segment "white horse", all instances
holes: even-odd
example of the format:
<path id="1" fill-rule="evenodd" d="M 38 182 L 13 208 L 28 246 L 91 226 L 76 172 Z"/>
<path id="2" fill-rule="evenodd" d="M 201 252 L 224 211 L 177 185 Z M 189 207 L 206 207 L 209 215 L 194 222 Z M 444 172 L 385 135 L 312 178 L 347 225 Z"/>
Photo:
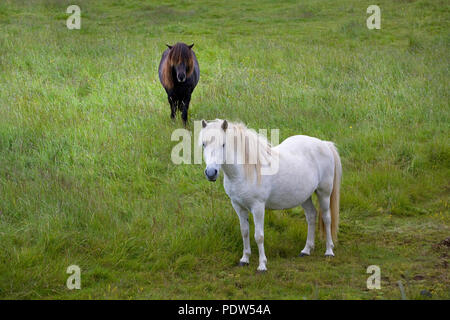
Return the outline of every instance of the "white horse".
<path id="1" fill-rule="evenodd" d="M 239 217 L 243 244 L 243 255 L 239 262 L 240 266 L 248 265 L 251 252 L 249 234 L 248 212 L 253 213 L 255 228 L 255 239 L 259 252 L 259 262 L 258 271 L 266 271 L 266 258 L 264 250 L 264 220 L 265 208 L 274 209 L 288 209 L 301 205 L 305 212 L 308 228 L 306 245 L 299 256 L 308 256 L 314 247 L 316 211 L 312 201 L 312 194 L 316 192 L 320 205 L 319 218 L 320 230 L 325 229 L 326 239 L 326 247 L 325 256 L 334 256 L 333 250 L 337 237 L 339 214 L 339 191 L 342 172 L 340 157 L 333 143 L 302 135 L 291 136 L 275 147 L 271 146 L 266 138 L 247 128 L 242 124 L 217 119 L 210 122 L 202 121 L 202 129 L 199 136 L 199 142 L 203 147 L 203 153 L 206 166 L 205 175 L 209 181 L 216 181 L 221 168 L 224 173 L 224 190 L 231 199 L 232 205 Z M 263 174 L 263 168 L 276 168 L 268 174 Z M 249 161 L 252 156 L 254 161 Z"/>

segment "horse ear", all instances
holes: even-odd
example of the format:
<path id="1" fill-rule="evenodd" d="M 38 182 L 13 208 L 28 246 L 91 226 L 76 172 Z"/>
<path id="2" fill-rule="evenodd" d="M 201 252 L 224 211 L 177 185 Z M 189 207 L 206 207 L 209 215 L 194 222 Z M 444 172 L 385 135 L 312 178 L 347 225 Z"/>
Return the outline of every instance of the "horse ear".
<path id="1" fill-rule="evenodd" d="M 194 43 L 193 43 L 187 47 L 191 48 L 189 49 L 192 49 L 194 45 Z"/>
<path id="2" fill-rule="evenodd" d="M 168 44 L 165 45 L 170 49 L 172 49 L 173 46 L 172 46 Z"/>
<path id="3" fill-rule="evenodd" d="M 207 123 L 203 118 L 202 120 L 202 126 L 204 129 L 207 125 Z"/>
<path id="4" fill-rule="evenodd" d="M 228 127 L 228 123 L 227 120 L 224 120 L 221 127 L 222 127 L 222 128 L 225 132 Z"/>

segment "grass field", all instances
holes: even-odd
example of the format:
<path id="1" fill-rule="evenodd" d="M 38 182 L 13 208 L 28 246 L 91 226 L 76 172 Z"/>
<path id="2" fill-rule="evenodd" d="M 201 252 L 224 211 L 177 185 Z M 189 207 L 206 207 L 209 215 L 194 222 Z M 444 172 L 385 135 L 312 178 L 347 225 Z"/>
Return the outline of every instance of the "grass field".
<path id="1" fill-rule="evenodd" d="M 366 29 L 367 8 L 373 1 L 345 0 L 266 1 L 196 1 L 78 0 L 74 1 L 2 0 L 0 4 L 0 298 L 7 299 L 331 299 L 400 299 L 398 281 L 402 281 L 408 299 L 430 299 L 419 292 L 426 290 L 435 298 L 450 299 L 449 247 L 438 243 L 450 236 L 449 192 L 450 170 L 449 110 L 450 4 L 443 0 L 378 0 L 381 11 L 381 30 Z M 158 81 L 157 68 L 165 43 L 194 42 L 201 72 L 200 81 L 192 97 L 188 129 L 193 130 L 193 120 L 223 118 L 242 121 L 252 128 L 279 129 L 281 140 L 298 133 L 335 141 L 341 153 L 344 174 L 341 198 L 341 225 L 335 259 L 324 259 L 324 241 L 318 240 L 312 257 L 296 258 L 306 241 L 306 223 L 302 209 L 266 212 L 265 241 L 269 272 L 257 275 L 257 248 L 251 235 L 252 255 L 250 268 L 235 267 L 243 251 L 238 219 L 220 181 L 214 184 L 204 179 L 204 165 L 176 165 L 171 162 L 171 131 L 182 126 L 181 119 L 172 122 L 165 92 Z M 67 5 L 78 4 L 82 11 L 82 30 L 67 30 Z M 66 289 L 66 267 L 73 264 L 81 266 L 81 290 Z M 381 269 L 381 290 L 367 290 L 367 266 L 378 265 Z"/>

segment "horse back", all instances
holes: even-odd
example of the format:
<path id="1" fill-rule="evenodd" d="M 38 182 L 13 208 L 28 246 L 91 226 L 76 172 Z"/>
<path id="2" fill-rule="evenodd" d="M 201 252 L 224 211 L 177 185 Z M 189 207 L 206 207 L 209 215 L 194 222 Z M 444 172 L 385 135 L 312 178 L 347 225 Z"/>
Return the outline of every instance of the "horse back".
<path id="1" fill-rule="evenodd" d="M 192 85 L 193 85 L 192 89 L 194 89 L 197 84 L 198 84 L 200 73 L 199 65 L 194 51 L 192 51 L 193 55 L 194 63 L 194 70 L 191 76 L 192 80 Z"/>
<path id="2" fill-rule="evenodd" d="M 169 49 L 166 49 L 163 53 L 161 58 L 158 70 L 159 78 L 161 83 L 166 90 L 167 90 L 167 87 L 165 83 L 164 82 L 162 73 L 163 69 L 163 66 L 166 61 L 167 57 L 168 57 Z"/>

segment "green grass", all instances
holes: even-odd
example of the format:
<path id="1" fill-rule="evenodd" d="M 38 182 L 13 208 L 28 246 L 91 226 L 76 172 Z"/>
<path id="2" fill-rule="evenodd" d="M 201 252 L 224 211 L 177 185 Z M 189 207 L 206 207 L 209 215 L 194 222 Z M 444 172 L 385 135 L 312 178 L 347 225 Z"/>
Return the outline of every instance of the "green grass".
<path id="1" fill-rule="evenodd" d="M 408 299 L 426 299 L 420 293 L 424 288 L 440 299 L 450 299 L 449 248 L 435 245 L 450 235 L 449 194 L 450 169 L 449 110 L 450 6 L 446 0 L 377 1 L 382 13 L 381 31 L 366 29 L 366 9 L 373 1 L 342 0 L 274 1 L 261 0 L 247 1 L 116 1 L 23 1 L 1 0 L 0 5 L 0 299 L 78 298 L 112 299 L 205 299 L 400 299 L 397 281 L 403 281 Z M 306 241 L 306 222 L 301 209 L 266 212 L 265 243 L 269 272 L 257 275 L 257 250 L 252 237 L 251 267 L 242 269 L 236 267 L 242 248 L 238 220 L 220 182 L 212 184 L 203 177 L 203 165 L 174 165 L 170 159 L 172 130 L 182 126 L 180 118 L 173 124 L 165 93 L 158 80 L 157 68 L 165 43 L 194 42 L 202 77 L 192 97 L 189 128 L 193 131 L 193 120 L 221 118 L 243 121 L 253 128 L 280 129 L 281 140 L 293 134 L 305 134 L 337 142 L 343 162 L 344 178 L 342 188 L 340 240 L 333 259 L 324 259 L 324 242 L 317 240 L 315 253 L 307 259 L 296 258 Z M 67 5 L 78 3 L 82 11 L 82 30 L 68 30 L 65 25 Z M 66 268 L 73 264 L 81 266 L 82 290 L 66 289 Z M 366 289 L 367 266 L 380 265 L 382 278 L 381 290 Z"/>

